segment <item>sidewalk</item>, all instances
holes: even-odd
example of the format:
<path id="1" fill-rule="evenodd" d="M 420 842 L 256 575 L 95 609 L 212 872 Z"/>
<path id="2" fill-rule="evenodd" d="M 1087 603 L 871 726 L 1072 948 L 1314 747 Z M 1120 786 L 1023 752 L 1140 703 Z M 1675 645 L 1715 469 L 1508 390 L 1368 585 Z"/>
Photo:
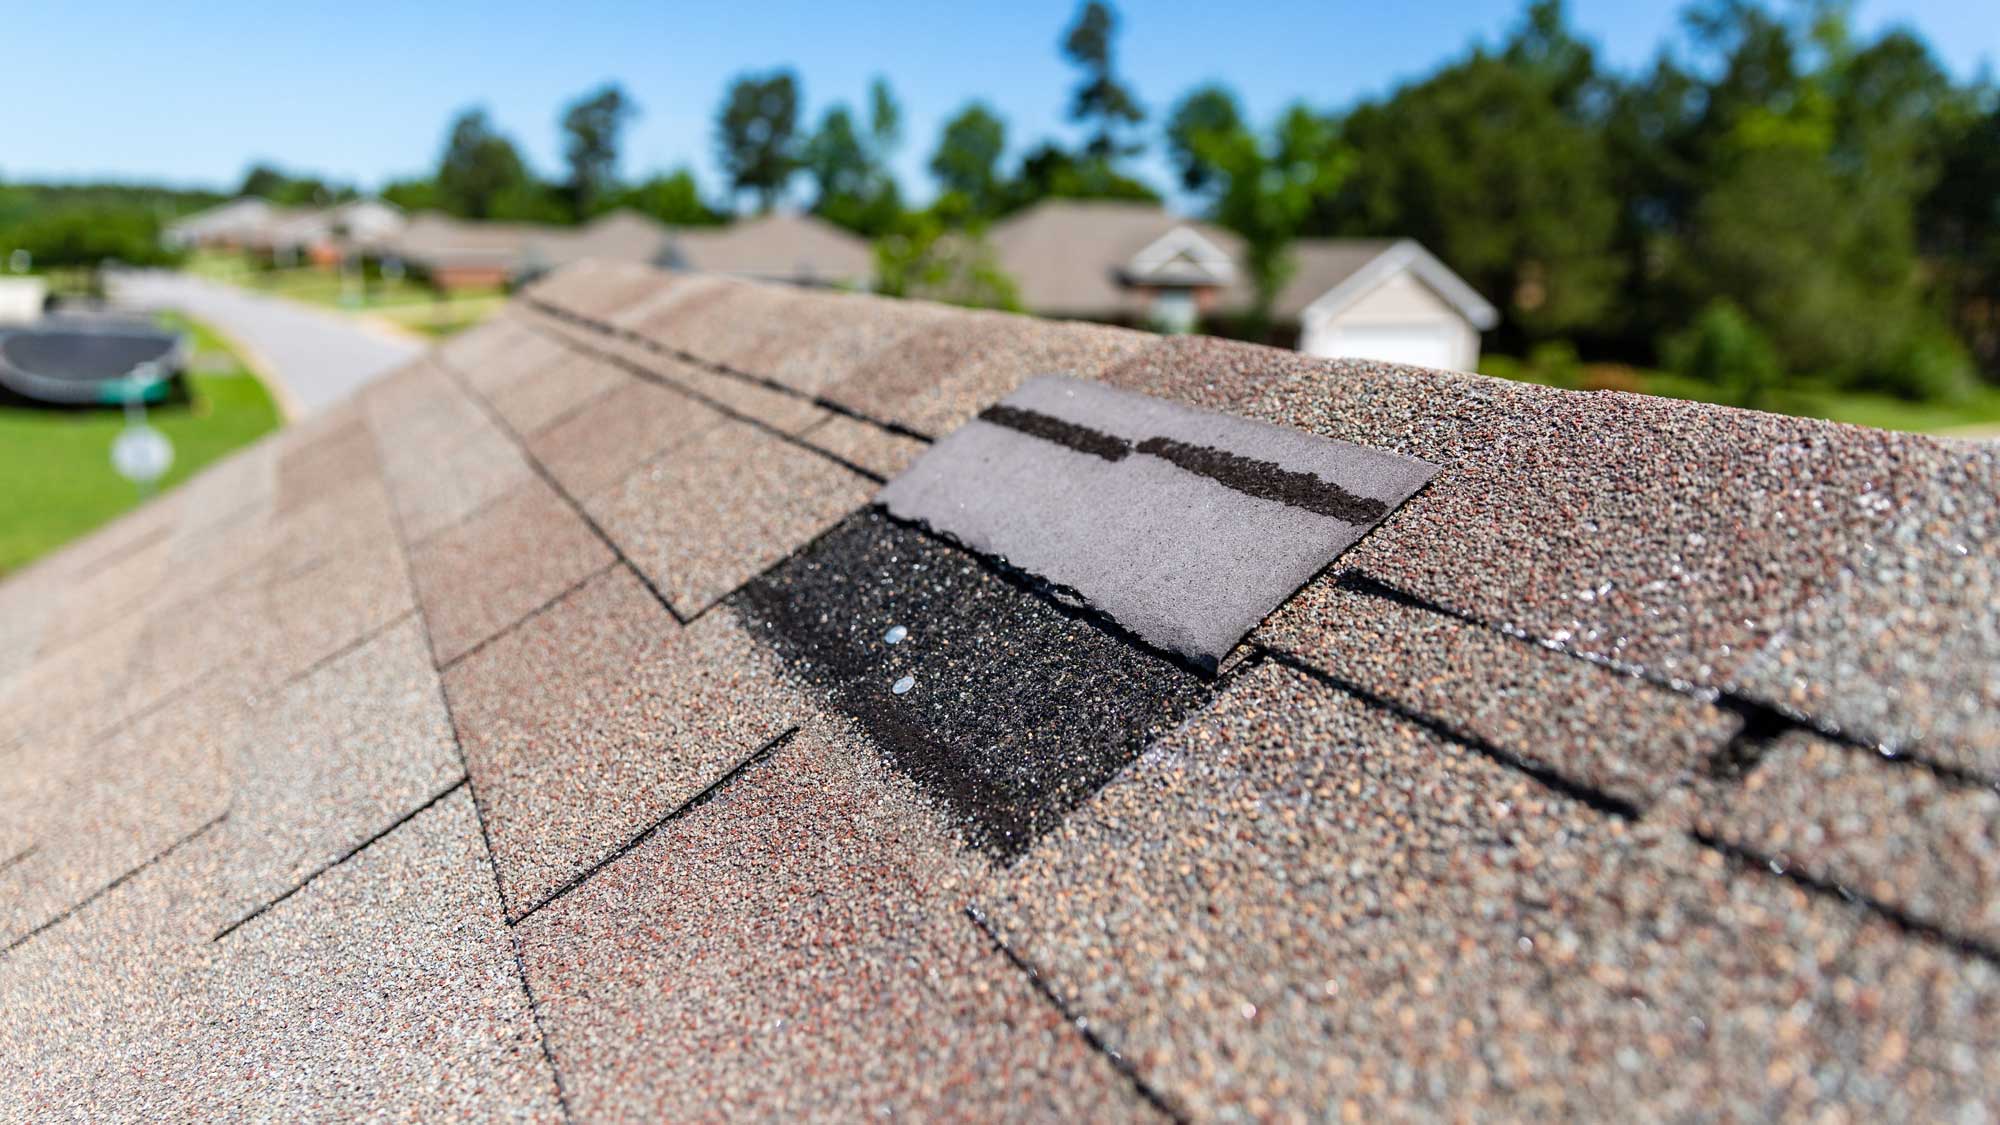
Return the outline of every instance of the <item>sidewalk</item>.
<path id="1" fill-rule="evenodd" d="M 337 314 L 174 272 L 138 271 L 121 274 L 109 283 L 111 301 L 123 308 L 147 311 L 173 309 L 205 321 L 243 348 L 279 385 L 272 388 L 295 420 L 340 400 L 381 373 L 409 361 L 425 349 L 422 341 L 363 325 Z"/>

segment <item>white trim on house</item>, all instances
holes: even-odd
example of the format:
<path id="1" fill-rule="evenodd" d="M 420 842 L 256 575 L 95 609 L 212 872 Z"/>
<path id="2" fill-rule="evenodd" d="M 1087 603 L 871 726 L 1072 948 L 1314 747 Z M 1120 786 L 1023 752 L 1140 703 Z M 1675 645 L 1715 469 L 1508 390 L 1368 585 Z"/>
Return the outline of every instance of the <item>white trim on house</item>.
<path id="1" fill-rule="evenodd" d="M 1175 227 L 1134 254 L 1121 269 L 1127 280 L 1135 283 L 1185 286 L 1198 285 L 1226 285 L 1234 278 L 1235 265 L 1230 255 L 1191 227 L 1183 225 Z M 1179 262 L 1186 262 L 1192 270 L 1173 269 Z"/>
<path id="2" fill-rule="evenodd" d="M 1377 257 L 1307 305 L 1300 315 L 1301 323 L 1330 320 L 1345 306 L 1368 293 L 1397 273 L 1406 269 L 1455 308 L 1474 328 L 1483 331 L 1495 326 L 1499 319 L 1498 311 L 1443 263 L 1413 240 L 1403 239 L 1392 244 Z"/>

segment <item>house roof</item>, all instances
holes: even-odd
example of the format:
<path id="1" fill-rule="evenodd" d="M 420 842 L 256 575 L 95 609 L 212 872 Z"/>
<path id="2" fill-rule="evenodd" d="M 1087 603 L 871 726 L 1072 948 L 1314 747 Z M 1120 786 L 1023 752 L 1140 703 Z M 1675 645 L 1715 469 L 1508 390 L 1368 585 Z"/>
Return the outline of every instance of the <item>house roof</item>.
<path id="1" fill-rule="evenodd" d="M 1155 204 L 1129 201 L 1053 199 L 1038 204 L 994 225 L 989 236 L 999 267 L 1017 284 L 1023 306 L 1042 315 L 1100 319 L 1143 318 L 1147 300 L 1127 284 L 1123 272 L 1132 259 L 1177 231 L 1188 231 L 1233 259 L 1241 259 L 1241 241 L 1218 227 L 1181 218 Z M 1248 292 L 1240 275 L 1234 288 L 1237 300 Z"/>
<path id="2" fill-rule="evenodd" d="M 1242 268 L 1216 270 L 1215 259 L 1241 264 L 1245 253 L 1243 239 L 1218 225 L 1182 218 L 1156 204 L 1128 200 L 1046 200 L 994 226 L 989 238 L 1000 267 L 1018 283 L 1023 305 L 1038 314 L 1104 320 L 1143 320 L 1149 308 L 1145 284 L 1219 285 L 1218 308 L 1239 313 L 1252 304 L 1252 282 Z M 1297 239 L 1290 247 L 1293 271 L 1273 303 L 1273 316 L 1294 323 L 1312 306 L 1330 310 L 1401 270 L 1410 270 L 1481 330 L 1498 321 L 1494 309 L 1442 263 L 1409 239 Z M 1207 269 L 1189 269 L 1191 257 L 1208 263 Z"/>
<path id="3" fill-rule="evenodd" d="M 384 1115 L 666 1119 L 897 1112 L 917 1117 L 1980 1117 L 2000 1081 L 2000 465 L 1994 448 L 1616 393 L 1584 393 L 1232 344 L 591 262 L 533 284 L 502 316 L 0 583 L 0 1101 L 27 1117 Z M 1303 486 L 1274 442 L 1342 441 L 1435 469 L 1432 480 L 1258 623 L 1212 674 L 1152 647 L 1076 591 L 871 504 L 880 487 L 981 426 L 1047 372 L 1149 397 L 1182 441 L 1215 427 L 1201 472 L 1261 474 L 1274 496 Z M 1134 446 L 1106 518 L 1178 519 L 1197 543 L 1211 514 L 1243 509 L 1144 486 L 1186 466 Z M 1006 426 L 1009 453 L 1048 470 L 1121 422 L 1103 412 Z M 976 460 L 932 469 L 977 488 Z"/>
<path id="4" fill-rule="evenodd" d="M 675 268 L 739 277 L 865 288 L 874 274 L 873 251 L 866 241 L 813 215 L 773 212 L 713 228 L 682 228 L 674 233 L 666 258 Z"/>

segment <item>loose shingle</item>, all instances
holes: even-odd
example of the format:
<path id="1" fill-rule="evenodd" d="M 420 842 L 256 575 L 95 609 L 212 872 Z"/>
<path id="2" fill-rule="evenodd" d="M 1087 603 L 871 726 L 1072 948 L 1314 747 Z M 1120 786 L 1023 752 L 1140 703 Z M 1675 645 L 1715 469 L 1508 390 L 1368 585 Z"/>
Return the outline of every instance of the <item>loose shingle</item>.
<path id="1" fill-rule="evenodd" d="M 1122 392 L 1091 381 L 1046 376 L 1035 379 L 936 445 L 881 492 L 877 500 L 900 519 L 918 521 L 1068 592 L 1156 647 L 1214 669 L 1254 625 L 1429 480 L 1435 468 L 1410 458 Z"/>

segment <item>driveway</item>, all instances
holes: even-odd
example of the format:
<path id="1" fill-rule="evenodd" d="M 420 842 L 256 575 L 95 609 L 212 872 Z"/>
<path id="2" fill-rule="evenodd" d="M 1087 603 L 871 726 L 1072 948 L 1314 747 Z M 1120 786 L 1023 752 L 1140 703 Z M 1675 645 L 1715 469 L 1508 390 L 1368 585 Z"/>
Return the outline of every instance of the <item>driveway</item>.
<path id="1" fill-rule="evenodd" d="M 248 350 L 267 375 L 282 385 L 273 389 L 293 418 L 306 416 L 336 402 L 376 376 L 411 360 L 425 349 L 424 343 L 366 327 L 336 313 L 182 274 L 162 271 L 133 271 L 109 280 L 110 297 L 118 306 L 138 310 L 177 310 L 208 323 Z"/>

